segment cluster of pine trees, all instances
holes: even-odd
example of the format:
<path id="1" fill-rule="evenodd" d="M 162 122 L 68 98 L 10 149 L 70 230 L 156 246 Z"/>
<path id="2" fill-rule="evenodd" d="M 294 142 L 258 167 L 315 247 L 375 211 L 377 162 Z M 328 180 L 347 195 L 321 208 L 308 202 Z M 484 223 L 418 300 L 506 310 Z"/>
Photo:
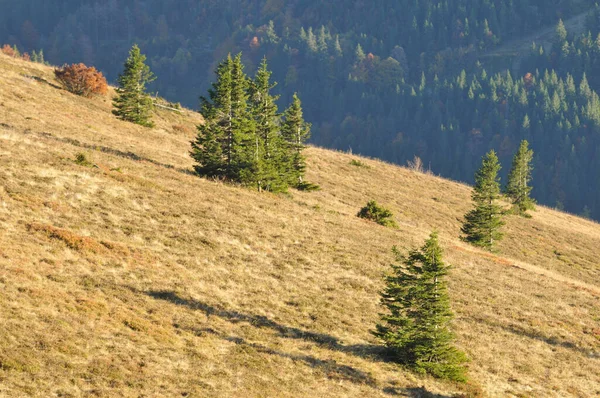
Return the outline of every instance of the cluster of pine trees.
<path id="1" fill-rule="evenodd" d="M 394 247 L 393 251 L 399 264 L 392 264 L 392 273 L 385 278 L 385 287 L 381 294 L 381 304 L 387 311 L 380 315 L 380 321 L 373 332 L 389 348 L 392 359 L 417 371 L 460 382 L 466 381 L 465 354 L 455 347 L 453 343 L 455 337 L 450 325 L 453 315 L 448 298 L 446 277 L 450 267 L 444 263 L 437 233 L 433 232 L 421 249 L 412 250 L 406 257 Z M 502 217 L 507 213 L 498 203 L 501 197 L 500 179 L 498 173 L 501 168 L 496 152 L 492 150 L 485 155 L 475 177 L 476 182 L 472 194 L 474 208 L 466 214 L 462 230 L 464 241 L 491 251 L 503 235 L 500 229 L 504 224 Z M 533 151 L 529 147 L 529 143 L 524 139 L 514 157 L 504 193 L 513 206 L 508 212 L 530 218 L 527 211 L 534 209 L 534 201 L 530 198 Z"/>
<path id="2" fill-rule="evenodd" d="M 191 156 L 196 162 L 195 170 L 200 176 L 253 186 L 260 191 L 285 192 L 290 186 L 302 190 L 315 190 L 319 187 L 304 180 L 306 165 L 303 151 L 310 134 L 310 124 L 305 122 L 300 99 L 295 94 L 291 104 L 282 115 L 278 112 L 277 97 L 270 92 L 277 84 L 272 82 L 266 58 L 262 62 L 253 80 L 245 74 L 241 53 L 234 57 L 230 55 L 218 65 L 215 72 L 217 77 L 207 97 L 201 97 L 201 112 L 205 122 L 199 125 L 197 137 L 192 143 Z M 147 127 L 154 127 L 151 117 L 153 106 L 152 98 L 146 93 L 146 84 L 152 82 L 155 78 L 138 46 L 133 45 L 118 81 L 117 95 L 113 102 L 114 107 L 113 114 L 121 119 Z"/>
<path id="3" fill-rule="evenodd" d="M 291 105 L 282 115 L 278 112 L 277 99 L 270 91 L 276 86 L 271 81 L 271 73 L 264 58 L 253 80 L 249 79 L 244 72 L 241 53 L 234 57 L 229 56 L 216 67 L 216 80 L 209 91 L 209 97 L 201 97 L 201 112 L 206 122 L 199 126 L 197 139 L 192 143 L 192 156 L 197 163 L 195 169 L 199 175 L 211 178 L 221 179 L 256 187 L 260 190 L 276 192 L 286 191 L 289 186 L 302 189 L 310 189 L 316 187 L 304 181 L 305 161 L 302 151 L 310 134 L 310 125 L 304 121 L 300 99 L 295 94 Z"/>
<path id="4" fill-rule="evenodd" d="M 465 215 L 465 221 L 462 228 L 463 239 L 472 244 L 493 251 L 496 242 L 500 240 L 503 235 L 500 229 L 504 224 L 502 218 L 506 213 L 498 203 L 501 193 L 499 172 L 501 167 L 495 151 L 491 150 L 483 157 L 482 164 L 475 176 L 475 184 L 472 194 L 472 199 L 475 207 Z M 529 143 L 524 139 L 513 159 L 512 165 L 504 192 L 511 203 L 512 207 L 509 212 L 526 217 L 531 217 L 526 211 L 534 209 L 534 202 L 529 195 L 532 189 L 530 185 L 532 170 L 533 151 L 529 149 Z"/>

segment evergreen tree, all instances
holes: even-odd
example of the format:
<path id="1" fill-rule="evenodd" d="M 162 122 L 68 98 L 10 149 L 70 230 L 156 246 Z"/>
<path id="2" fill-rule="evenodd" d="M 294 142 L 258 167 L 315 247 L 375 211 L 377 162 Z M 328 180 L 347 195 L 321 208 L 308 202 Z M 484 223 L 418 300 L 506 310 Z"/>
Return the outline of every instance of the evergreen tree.
<path id="1" fill-rule="evenodd" d="M 501 239 L 502 235 L 498 229 L 504 224 L 501 217 L 502 213 L 501 207 L 495 203 L 499 199 L 500 187 L 498 173 L 501 167 L 498 161 L 495 151 L 492 150 L 484 156 L 481 168 L 477 172 L 475 178 L 475 186 L 472 195 L 472 199 L 475 203 L 475 208 L 465 215 L 465 223 L 463 224 L 462 231 L 464 235 L 463 239 L 472 244 L 490 250 L 492 250 L 496 241 Z"/>
<path id="2" fill-rule="evenodd" d="M 401 265 L 392 264 L 393 273 L 386 277 L 386 286 L 381 295 L 381 303 L 387 310 L 387 314 L 381 314 L 381 320 L 373 334 L 382 340 L 390 350 L 395 361 L 407 365 L 420 372 L 425 372 L 437 377 L 460 381 L 466 381 L 465 369 L 462 365 L 466 360 L 465 355 L 453 346 L 454 335 L 448 327 L 453 315 L 450 307 L 445 278 L 450 267 L 442 260 L 442 250 L 438 242 L 437 233 L 433 232 L 420 250 L 412 250 L 407 257 L 402 256 L 395 247 L 393 251 Z"/>
<path id="3" fill-rule="evenodd" d="M 284 120 L 282 128 L 282 135 L 287 144 L 287 152 L 286 156 L 289 169 L 288 177 L 291 185 L 298 188 L 304 184 L 303 178 L 306 166 L 304 157 L 302 153 L 305 147 L 305 143 L 310 136 L 310 124 L 305 122 L 303 118 L 303 113 L 300 100 L 296 94 L 294 94 L 292 103 L 288 109 L 284 112 Z"/>
<path id="4" fill-rule="evenodd" d="M 255 142 L 254 138 L 255 132 L 255 125 L 250 110 L 248 102 L 249 98 L 250 81 L 244 72 L 244 66 L 242 62 L 242 54 L 240 53 L 232 59 L 231 68 L 231 121 L 230 128 L 227 132 L 227 145 L 226 154 L 227 160 L 226 177 L 232 181 L 239 182 L 246 185 L 254 184 L 257 165 L 252 146 Z"/>
<path id="5" fill-rule="evenodd" d="M 251 96 L 252 112 L 256 126 L 255 135 L 254 156 L 257 172 L 255 176 L 259 190 L 282 191 L 287 190 L 287 182 L 285 177 L 283 153 L 284 145 L 282 137 L 279 130 L 280 126 L 280 117 L 276 103 L 279 96 L 273 96 L 269 93 L 277 84 L 269 82 L 272 72 L 268 70 L 266 58 L 263 58 L 252 85 Z"/>
<path id="6" fill-rule="evenodd" d="M 123 72 L 118 79 L 119 86 L 116 91 L 118 95 L 113 102 L 114 109 L 113 114 L 123 120 L 132 122 L 147 127 L 153 127 L 150 114 L 153 107 L 152 100 L 145 90 L 146 84 L 152 82 L 156 78 L 149 68 L 145 63 L 147 57 L 141 53 L 138 46 L 134 45 L 129 52 L 129 56 L 125 63 Z"/>
<path id="7" fill-rule="evenodd" d="M 533 151 L 529 149 L 527 140 L 523 140 L 520 145 L 518 152 L 514 156 L 511 169 L 508 178 L 508 182 L 505 191 L 512 202 L 514 211 L 520 215 L 526 216 L 526 211 L 534 209 L 534 200 L 529 196 L 532 189 L 528 184 L 531 180 L 532 167 L 531 163 L 533 159 Z"/>
<path id="8" fill-rule="evenodd" d="M 232 59 L 230 55 L 219 64 L 215 71 L 217 78 L 210 89 L 208 98 L 201 96 L 201 113 L 204 118 L 204 123 L 199 125 L 197 138 L 192 144 L 192 150 L 191 155 L 197 163 L 195 170 L 201 176 L 212 178 L 225 178 L 227 161 L 226 153 L 228 148 L 227 134 L 231 127 L 232 111 L 231 97 L 232 81 L 231 71 L 232 67 Z"/>
<path id="9" fill-rule="evenodd" d="M 198 136 L 192 144 L 192 150 L 191 155 L 198 164 L 195 168 L 199 175 L 208 177 L 224 179 L 245 184 L 250 184 L 255 180 L 254 176 L 256 172 L 257 162 L 253 152 L 254 122 L 251 116 L 248 105 L 248 94 L 249 84 L 248 79 L 244 73 L 240 53 L 234 58 L 228 56 L 226 60 L 219 64 L 216 70 L 217 79 L 209 91 L 209 98 L 201 97 L 201 112 L 205 119 L 205 124 L 198 126 Z"/>
<path id="10" fill-rule="evenodd" d="M 562 19 L 559 19 L 559 21 L 556 27 L 555 31 L 557 36 L 558 42 L 562 44 L 562 43 L 566 41 L 567 37 L 567 31 Z"/>

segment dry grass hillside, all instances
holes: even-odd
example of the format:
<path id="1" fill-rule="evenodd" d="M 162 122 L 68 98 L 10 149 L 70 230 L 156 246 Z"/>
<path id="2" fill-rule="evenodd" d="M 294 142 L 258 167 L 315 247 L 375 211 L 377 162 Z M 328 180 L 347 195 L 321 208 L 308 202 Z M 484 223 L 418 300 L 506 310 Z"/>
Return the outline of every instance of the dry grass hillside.
<path id="1" fill-rule="evenodd" d="M 369 167 L 350 165 L 355 156 L 310 147 L 308 179 L 321 185 L 322 191 L 278 196 L 211 182 L 192 175 L 188 148 L 200 117 L 193 113 L 157 112 L 155 129 L 146 129 L 114 119 L 108 99 L 85 99 L 56 88 L 51 68 L 0 56 L 0 397 L 392 397 L 453 397 L 465 388 L 416 375 L 381 359 L 379 343 L 368 333 L 378 318 L 378 294 L 395 245 L 405 250 L 421 244 L 433 228 L 439 231 L 448 262 L 454 265 L 449 280 L 459 346 L 469 355 L 470 391 L 480 390 L 491 397 L 591 397 L 600 395 L 600 225 L 541 207 L 528 219 L 509 217 L 500 251 L 492 256 L 459 241 L 460 219 L 470 206 L 470 187 L 369 159 L 359 159 Z M 395 231 L 357 218 L 354 214 L 371 198 L 391 208 L 400 227 Z M 75 164 L 77 153 L 85 153 L 94 166 Z"/>

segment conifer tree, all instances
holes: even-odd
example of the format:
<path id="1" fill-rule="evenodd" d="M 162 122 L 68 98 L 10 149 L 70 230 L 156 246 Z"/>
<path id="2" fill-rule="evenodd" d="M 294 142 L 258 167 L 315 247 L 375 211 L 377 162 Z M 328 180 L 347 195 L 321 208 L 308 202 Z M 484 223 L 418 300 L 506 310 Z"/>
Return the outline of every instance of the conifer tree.
<path id="1" fill-rule="evenodd" d="M 153 127 L 150 114 L 153 107 L 152 100 L 149 95 L 145 92 L 146 84 L 152 82 L 156 78 L 145 63 L 147 57 L 141 53 L 138 46 L 134 45 L 129 52 L 129 56 L 125 63 L 123 72 L 118 79 L 119 86 L 116 91 L 118 95 L 113 102 L 114 109 L 113 114 L 123 120 L 132 122 L 147 127 Z"/>
<path id="2" fill-rule="evenodd" d="M 471 195 L 476 207 L 465 215 L 465 222 L 462 227 L 463 239 L 472 244 L 489 250 L 493 250 L 495 242 L 502 238 L 502 234 L 499 230 L 504 223 L 501 218 L 502 214 L 502 208 L 495 202 L 499 199 L 500 191 L 500 187 L 498 173 L 501 167 L 498 161 L 495 151 L 492 150 L 484 156 L 481 167 L 477 172 L 475 178 L 475 187 Z"/>
<path id="3" fill-rule="evenodd" d="M 219 64 L 215 71 L 217 79 L 209 90 L 209 98 L 201 97 L 201 113 L 204 118 L 204 123 L 199 125 L 196 140 L 192 142 L 192 149 L 191 156 L 196 162 L 195 171 L 202 176 L 212 178 L 225 178 L 227 161 L 226 152 L 228 148 L 227 133 L 231 127 L 232 111 L 231 97 L 232 81 L 231 71 L 232 67 L 232 59 L 230 55 Z"/>
<path id="4" fill-rule="evenodd" d="M 191 155 L 197 163 L 195 169 L 200 176 L 224 179 L 245 184 L 251 184 L 255 179 L 256 163 L 253 150 L 254 122 L 251 116 L 248 105 L 248 94 L 249 82 L 243 71 L 243 66 L 240 54 L 233 58 L 229 55 L 226 60 L 219 64 L 216 70 L 217 79 L 210 90 L 208 98 L 201 97 L 201 112 L 205 119 L 204 124 L 199 126 L 197 138 L 192 144 L 192 150 Z"/>
<path id="5" fill-rule="evenodd" d="M 264 58 L 257 72 L 252 84 L 251 95 L 252 112 L 256 126 L 254 152 L 256 171 L 256 177 L 258 188 L 276 192 L 287 190 L 287 182 L 285 178 L 283 148 L 284 143 L 279 130 L 280 126 L 280 117 L 276 103 L 279 96 L 274 96 L 269 93 L 277 84 L 269 82 L 272 72 L 268 70 L 266 58 Z"/>
<path id="6" fill-rule="evenodd" d="M 305 147 L 305 143 L 310 136 L 310 124 L 305 122 L 303 118 L 303 113 L 300 100 L 296 94 L 294 94 L 292 103 L 288 109 L 284 112 L 284 120 L 282 128 L 282 134 L 287 144 L 287 161 L 289 169 L 288 177 L 291 185 L 295 187 L 301 186 L 304 183 L 303 178 L 306 167 L 305 159 L 302 153 Z"/>
<path id="7" fill-rule="evenodd" d="M 511 169 L 508 178 L 508 182 L 505 191 L 512 202 L 514 211 L 520 215 L 527 216 L 526 211 L 534 209 L 534 200 L 529 196 L 532 189 L 529 185 L 531 179 L 533 152 L 528 146 L 528 141 L 523 140 L 520 145 L 518 152 L 514 156 Z"/>
<path id="8" fill-rule="evenodd" d="M 455 338 L 448 325 L 454 316 L 450 307 L 445 278 L 450 267 L 442 260 L 442 250 L 438 242 L 437 233 L 433 232 L 421 249 L 411 251 L 407 257 L 402 256 L 396 248 L 393 249 L 396 259 L 402 264 L 392 264 L 393 273 L 386 277 L 386 286 L 381 295 L 381 304 L 387 309 L 387 313 L 381 315 L 381 320 L 373 334 L 384 342 L 397 362 L 407 365 L 420 372 L 425 372 L 437 377 L 460 381 L 466 381 L 465 369 L 462 365 L 466 360 L 465 355 L 451 344 Z"/>
<path id="9" fill-rule="evenodd" d="M 233 58 L 231 66 L 231 125 L 227 135 L 227 171 L 226 175 L 228 179 L 248 185 L 255 183 L 254 175 L 257 167 L 252 146 L 254 142 L 255 128 L 255 124 L 250 111 L 249 104 L 249 95 L 250 81 L 244 72 L 244 66 L 242 60 L 242 54 L 240 53 Z"/>

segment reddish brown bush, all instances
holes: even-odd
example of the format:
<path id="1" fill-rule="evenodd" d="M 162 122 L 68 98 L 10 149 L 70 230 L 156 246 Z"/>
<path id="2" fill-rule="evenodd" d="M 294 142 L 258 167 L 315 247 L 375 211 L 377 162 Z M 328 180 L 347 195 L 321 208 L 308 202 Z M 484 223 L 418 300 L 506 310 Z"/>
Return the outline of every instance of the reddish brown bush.
<path id="1" fill-rule="evenodd" d="M 10 45 L 6 44 L 1 48 L 1 50 L 0 51 L 6 55 L 10 56 L 11 57 L 16 57 L 16 53 L 14 49 Z"/>
<path id="2" fill-rule="evenodd" d="M 81 63 L 80 64 L 66 65 L 61 68 L 55 70 L 55 76 L 67 90 L 75 94 L 86 97 L 90 97 L 94 95 L 104 95 L 107 93 L 108 89 L 107 81 L 101 72 L 97 71 L 94 67 L 87 67 L 85 64 Z"/>

